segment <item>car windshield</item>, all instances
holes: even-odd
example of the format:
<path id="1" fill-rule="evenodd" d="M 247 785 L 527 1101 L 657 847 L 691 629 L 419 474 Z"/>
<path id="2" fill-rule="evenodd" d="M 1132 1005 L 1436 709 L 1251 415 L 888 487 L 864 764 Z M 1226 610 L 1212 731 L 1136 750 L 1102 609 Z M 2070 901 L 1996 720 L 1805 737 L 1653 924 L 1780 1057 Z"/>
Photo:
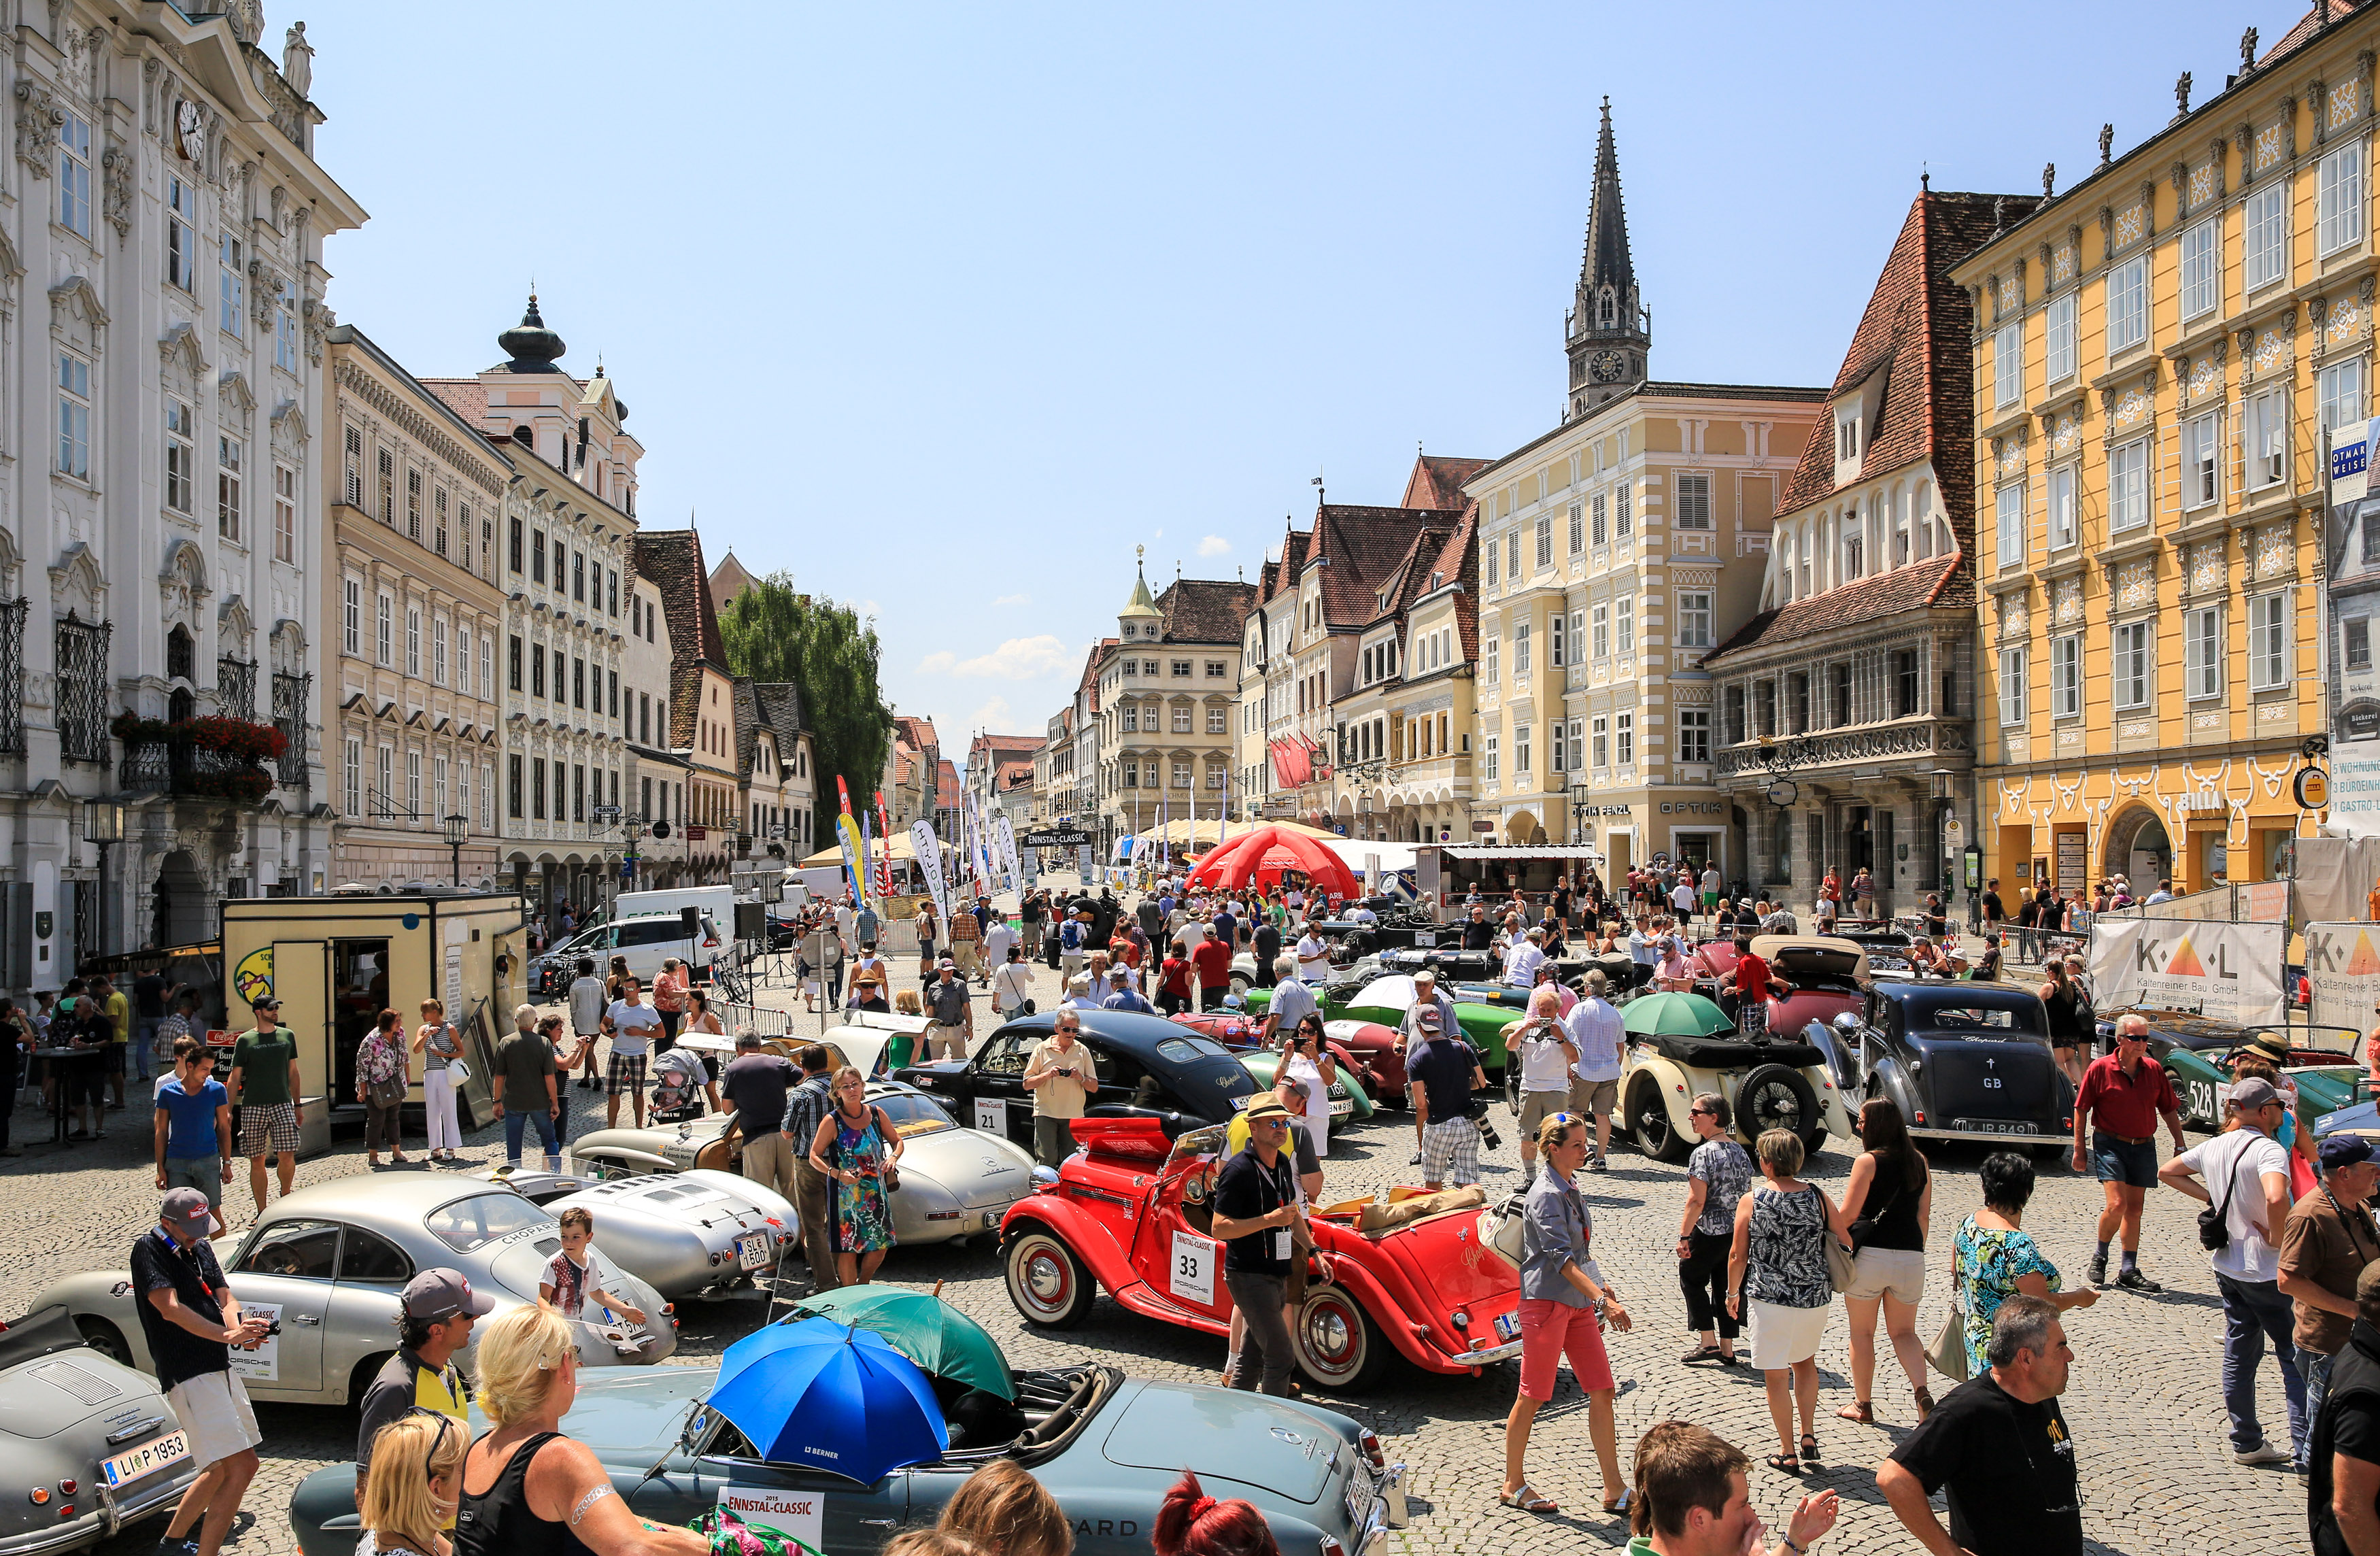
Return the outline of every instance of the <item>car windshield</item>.
<path id="1" fill-rule="evenodd" d="M 1944 1003 L 1912 1012 L 1912 1025 L 1927 1030 L 1988 1037 L 2011 1037 L 2035 1033 L 2038 1029 L 2022 1010 L 2003 1007 Z"/>
<path id="2" fill-rule="evenodd" d="M 1164 1039 L 1157 1046 L 1156 1052 L 1160 1057 L 1177 1064 L 1190 1062 L 1199 1058 L 1230 1057 L 1230 1052 L 1220 1044 L 1206 1037 L 1180 1037 Z"/>
<path id="3" fill-rule="evenodd" d="M 424 1218 L 424 1226 L 457 1254 L 471 1253 L 526 1228 L 552 1225 L 552 1216 L 522 1197 L 507 1190 L 473 1196 L 438 1208 Z"/>
<path id="4" fill-rule="evenodd" d="M 899 1134 L 906 1137 L 959 1127 L 953 1118 L 930 1099 L 911 1092 L 887 1092 L 872 1100 L 892 1124 Z"/>

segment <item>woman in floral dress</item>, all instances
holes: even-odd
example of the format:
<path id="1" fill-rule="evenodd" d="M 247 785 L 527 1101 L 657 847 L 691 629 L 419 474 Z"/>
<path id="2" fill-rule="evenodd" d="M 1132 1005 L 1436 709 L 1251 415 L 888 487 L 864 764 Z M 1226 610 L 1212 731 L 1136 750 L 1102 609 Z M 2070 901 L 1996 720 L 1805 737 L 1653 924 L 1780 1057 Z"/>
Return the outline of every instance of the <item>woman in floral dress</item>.
<path id="1" fill-rule="evenodd" d="M 848 1285 L 870 1280 L 894 1238 L 887 1194 L 897 1187 L 897 1163 L 905 1145 L 882 1111 L 866 1100 L 866 1080 L 856 1067 L 844 1066 L 832 1084 L 834 1108 L 821 1123 L 809 1147 L 810 1164 L 836 1183 L 834 1246 L 840 1282 Z"/>
<path id="2" fill-rule="evenodd" d="M 2031 1159 L 2016 1152 L 1997 1152 L 1984 1160 L 1980 1173 L 1985 1207 L 1964 1220 L 1954 1238 L 1954 1290 L 1964 1309 L 1964 1332 L 1971 1379 L 1985 1372 L 1994 1317 L 2006 1297 L 2020 1293 L 2043 1297 L 2063 1310 L 2094 1305 L 2099 1294 L 2093 1289 L 2063 1294 L 2060 1274 L 2022 1226 L 2022 1218 L 2036 1181 Z"/>
<path id="3" fill-rule="evenodd" d="M 391 1148 L 393 1162 L 404 1163 L 407 1161 L 401 1149 L 400 1115 L 411 1078 L 401 1016 L 394 1010 L 382 1011 L 375 1030 L 362 1039 L 356 1056 L 357 1100 L 367 1107 L 366 1137 L 369 1166 L 381 1166 L 380 1149 L 383 1140 Z"/>

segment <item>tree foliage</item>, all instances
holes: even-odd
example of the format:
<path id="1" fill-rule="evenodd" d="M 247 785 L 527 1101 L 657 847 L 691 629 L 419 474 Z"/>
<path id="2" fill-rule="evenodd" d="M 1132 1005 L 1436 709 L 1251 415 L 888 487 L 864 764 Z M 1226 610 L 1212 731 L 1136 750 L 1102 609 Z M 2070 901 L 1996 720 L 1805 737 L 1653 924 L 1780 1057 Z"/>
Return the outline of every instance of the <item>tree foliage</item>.
<path id="1" fill-rule="evenodd" d="M 788 681 L 798 685 L 818 761 L 820 807 L 830 816 L 837 800 L 823 780 L 841 773 L 859 805 L 879 787 L 891 742 L 893 720 L 880 693 L 880 643 L 871 621 L 863 623 L 850 606 L 796 590 L 791 573 L 778 572 L 749 585 L 720 614 L 719 623 L 731 672 L 760 681 Z"/>

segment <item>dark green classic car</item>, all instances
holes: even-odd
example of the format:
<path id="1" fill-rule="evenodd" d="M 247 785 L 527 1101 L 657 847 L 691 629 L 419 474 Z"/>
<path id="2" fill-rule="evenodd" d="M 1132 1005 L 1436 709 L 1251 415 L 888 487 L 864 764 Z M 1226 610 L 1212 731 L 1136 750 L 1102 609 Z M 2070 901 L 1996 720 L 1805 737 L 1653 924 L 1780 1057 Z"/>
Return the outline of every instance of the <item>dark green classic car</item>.
<path id="1" fill-rule="evenodd" d="M 2100 1013 L 2098 1052 L 2112 1052 L 2115 1024 L 2119 1015 L 2136 1014 L 2147 1020 L 2151 1055 L 2168 1070 L 2188 1127 L 2210 1131 L 2222 1127 L 2222 1088 L 2232 1083 L 2231 1062 L 2261 1032 L 2282 1034 L 2290 1046 L 2288 1062 L 2279 1067 L 2299 1090 L 2299 1113 L 2306 1122 L 2364 1100 L 2363 1069 L 2351 1052 L 2356 1034 L 2350 1029 L 2236 1023 L 2183 1012 L 2142 1008 Z"/>

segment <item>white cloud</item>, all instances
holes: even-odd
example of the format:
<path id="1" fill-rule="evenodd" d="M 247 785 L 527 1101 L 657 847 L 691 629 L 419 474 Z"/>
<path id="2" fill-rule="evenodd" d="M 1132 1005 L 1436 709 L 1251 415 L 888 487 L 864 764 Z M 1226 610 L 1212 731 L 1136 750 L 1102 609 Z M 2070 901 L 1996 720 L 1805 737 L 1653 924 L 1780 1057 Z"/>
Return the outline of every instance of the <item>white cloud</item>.
<path id="1" fill-rule="evenodd" d="M 972 727 L 989 730 L 1000 730 L 1013 720 L 1010 705 L 1004 698 L 995 696 L 975 711 L 970 721 Z"/>
<path id="2" fill-rule="evenodd" d="M 1023 593 L 1014 593 L 996 598 L 992 602 L 996 606 L 1019 606 L 1030 603 L 1030 596 Z"/>
<path id="3" fill-rule="evenodd" d="M 1201 540 L 1196 548 L 1197 554 L 1202 557 L 1208 557 L 1224 554 L 1232 550 L 1231 541 L 1220 536 L 1208 535 Z"/>
<path id="4" fill-rule="evenodd" d="M 931 654 L 919 663 L 918 671 L 924 674 L 950 674 L 963 677 L 1026 680 L 1065 670 L 1069 652 L 1055 636 L 1046 635 L 1007 639 L 991 652 L 962 661 L 947 650 Z"/>

